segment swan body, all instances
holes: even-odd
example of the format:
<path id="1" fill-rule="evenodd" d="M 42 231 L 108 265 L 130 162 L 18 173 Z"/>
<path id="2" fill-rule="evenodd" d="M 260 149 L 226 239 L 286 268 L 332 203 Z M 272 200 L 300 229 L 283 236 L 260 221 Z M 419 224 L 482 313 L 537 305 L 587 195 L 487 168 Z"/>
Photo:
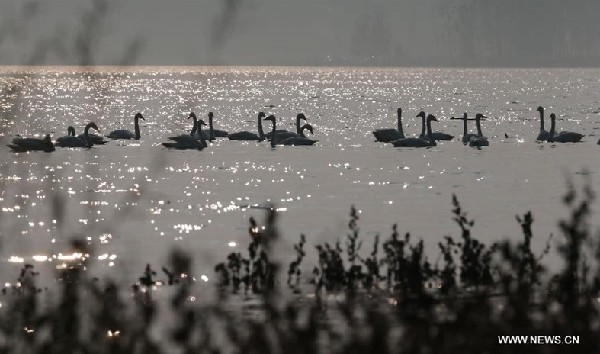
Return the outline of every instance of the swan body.
<path id="1" fill-rule="evenodd" d="M 276 144 L 288 138 L 301 136 L 301 120 L 308 121 L 303 113 L 298 113 L 296 119 L 296 133 L 287 130 L 281 129 L 277 129 L 275 133 L 276 133 L 278 141 L 276 141 Z M 267 132 L 265 135 L 270 141 L 273 137 L 273 132 Z"/>
<path id="2" fill-rule="evenodd" d="M 556 117 L 553 112 L 550 116 L 551 122 L 550 139 L 547 141 L 552 142 L 564 143 L 571 142 L 575 143 L 580 141 L 585 135 L 573 132 L 563 131 L 557 134 L 555 133 L 556 123 Z"/>
<path id="3" fill-rule="evenodd" d="M 538 141 L 546 141 L 550 140 L 552 136 L 551 136 L 550 132 L 546 131 L 544 128 L 545 121 L 544 116 L 544 109 L 541 105 L 537 109 L 537 110 L 540 114 L 540 131 L 536 139 Z"/>
<path id="4" fill-rule="evenodd" d="M 56 140 L 56 146 L 63 147 L 80 147 L 91 148 L 94 144 L 90 138 L 89 129 L 94 129 L 99 131 L 98 126 L 93 122 L 89 122 L 86 126 L 84 130 L 83 138 L 77 137 L 75 135 L 75 131 L 72 126 L 68 127 L 69 136 L 61 137 Z"/>
<path id="5" fill-rule="evenodd" d="M 202 125 L 206 125 L 203 120 L 197 121 L 195 118 L 195 127 L 192 131 L 192 134 L 186 135 L 181 135 L 167 138 L 174 142 L 170 142 L 162 143 L 162 145 L 168 148 L 172 148 L 181 150 L 194 149 L 201 150 L 208 146 L 203 137 L 201 127 Z M 188 118 L 194 118 L 196 115 L 192 112 Z M 196 127 L 198 131 L 196 134 Z"/>
<path id="6" fill-rule="evenodd" d="M 12 143 L 7 145 L 15 152 L 41 151 L 47 152 L 51 152 L 55 151 L 55 147 L 51 140 L 50 134 L 47 134 L 43 139 L 31 138 L 15 137 L 12 141 Z"/>
<path id="7" fill-rule="evenodd" d="M 456 119 L 463 120 L 463 135 L 462 139 L 461 139 L 464 145 L 468 145 L 472 138 L 476 138 L 478 134 L 468 133 L 468 125 L 467 121 L 469 120 L 466 111 L 463 116 L 463 118 L 458 118 L 452 117 L 449 119 Z"/>
<path id="8" fill-rule="evenodd" d="M 265 135 L 263 131 L 262 124 L 262 118 L 266 116 L 264 112 L 259 112 L 258 117 L 258 134 L 252 133 L 247 131 L 243 131 L 229 134 L 228 136 L 229 140 L 255 141 L 261 141 L 265 140 Z"/>
<path id="9" fill-rule="evenodd" d="M 209 112 L 208 114 L 209 120 L 209 130 L 207 131 L 202 131 L 203 138 L 206 140 L 212 141 L 214 140 L 218 137 L 228 137 L 228 132 L 227 132 L 223 130 L 214 129 L 213 116 L 213 112 Z"/>
<path id="10" fill-rule="evenodd" d="M 437 145 L 432 133 L 431 124 L 432 121 L 438 121 L 436 117 L 430 114 L 426 118 L 426 129 L 428 138 L 416 137 L 411 137 L 397 140 L 390 142 L 396 147 L 428 147 Z M 420 113 L 417 117 L 421 117 Z"/>
<path id="11" fill-rule="evenodd" d="M 308 129 L 307 126 L 309 126 L 312 133 L 312 126 L 305 124 L 304 126 L 300 126 L 302 120 L 306 121 L 306 118 L 304 114 L 301 113 L 297 115 L 296 122 L 296 133 L 290 132 L 286 130 L 276 130 L 275 135 L 271 132 L 267 133 L 267 137 L 271 140 L 275 140 L 275 144 L 281 144 L 285 141 L 292 138 L 301 138 L 306 138 L 303 133 L 304 129 Z M 297 142 L 302 140 L 298 139 Z"/>
<path id="12" fill-rule="evenodd" d="M 475 117 L 477 129 L 477 136 L 473 137 L 470 138 L 469 142 L 469 146 L 476 147 L 478 147 L 489 146 L 489 142 L 488 138 L 483 135 L 481 125 L 481 120 L 482 118 L 486 118 L 483 114 L 479 113 Z"/>
<path id="13" fill-rule="evenodd" d="M 451 140 L 455 137 L 452 135 L 440 132 L 431 132 L 431 136 L 434 140 L 438 141 L 442 140 L 447 141 Z M 419 138 L 425 139 L 429 139 L 429 135 L 426 131 L 426 115 L 424 111 L 421 111 L 417 117 L 421 117 L 422 119 L 422 130 L 420 135 Z"/>
<path id="14" fill-rule="evenodd" d="M 108 141 L 103 138 L 105 137 L 96 134 L 90 133 L 89 132 L 88 138 L 94 146 L 95 145 L 103 145 L 107 143 Z M 82 140 L 86 138 L 85 137 L 84 134 L 79 134 L 77 137 Z"/>
<path id="15" fill-rule="evenodd" d="M 76 147 L 80 146 L 81 142 L 85 142 L 80 138 L 76 136 L 75 135 L 75 131 L 74 127 L 70 126 L 68 128 L 68 132 L 67 136 L 63 136 L 56 139 L 55 145 L 61 147 Z"/>
<path id="16" fill-rule="evenodd" d="M 134 117 L 134 127 L 135 133 L 128 130 L 121 129 L 112 131 L 107 137 L 114 140 L 139 140 L 140 136 L 139 119 L 145 120 L 141 113 L 137 113 Z"/>
<path id="17" fill-rule="evenodd" d="M 405 138 L 403 130 L 402 121 L 402 109 L 398 107 L 397 112 L 397 129 L 390 128 L 384 129 L 379 129 L 372 132 L 378 142 L 390 142 L 401 139 Z"/>
<path id="18" fill-rule="evenodd" d="M 310 124 L 306 124 L 301 127 L 300 136 L 291 137 L 284 140 L 280 143 L 281 145 L 292 146 L 310 146 L 315 144 L 319 140 L 308 139 L 304 134 L 304 129 L 308 130 L 312 134 L 314 135 L 313 128 Z"/>

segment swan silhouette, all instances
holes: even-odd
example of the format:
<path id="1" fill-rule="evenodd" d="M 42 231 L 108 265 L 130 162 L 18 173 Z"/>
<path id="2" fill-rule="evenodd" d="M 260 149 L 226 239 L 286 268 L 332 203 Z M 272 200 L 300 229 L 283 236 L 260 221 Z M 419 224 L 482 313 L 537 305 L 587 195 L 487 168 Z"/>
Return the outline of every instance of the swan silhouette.
<path id="1" fill-rule="evenodd" d="M 434 115 L 430 114 L 426 118 L 426 129 L 428 138 L 416 137 L 410 137 L 396 140 L 391 142 L 395 147 L 428 147 L 437 145 L 432 133 L 431 122 L 434 121 L 438 121 Z M 420 117 L 420 114 L 415 117 Z"/>
<path id="2" fill-rule="evenodd" d="M 263 131 L 262 124 L 262 118 L 266 116 L 264 112 L 258 112 L 258 120 L 257 124 L 258 130 L 258 134 L 252 133 L 248 131 L 243 131 L 229 134 L 228 136 L 229 140 L 257 141 L 261 141 L 265 140 L 265 135 Z"/>
<path id="3" fill-rule="evenodd" d="M 468 125 L 467 121 L 470 120 L 474 120 L 472 119 L 468 119 L 467 113 L 465 112 L 463 116 L 463 118 L 458 118 L 452 117 L 449 119 L 456 120 L 463 120 L 463 134 L 462 141 L 464 145 L 468 144 L 470 142 L 471 138 L 476 138 L 478 134 L 468 133 Z"/>
<path id="4" fill-rule="evenodd" d="M 55 145 L 61 147 L 80 147 L 91 148 L 94 144 L 91 138 L 90 139 L 89 129 L 94 129 L 99 131 L 98 126 L 93 122 L 89 122 L 84 129 L 84 134 L 82 134 L 83 138 L 77 137 L 75 135 L 75 129 L 71 126 L 68 127 L 68 131 L 69 135 L 58 138 Z"/>
<path id="5" fill-rule="evenodd" d="M 140 136 L 139 119 L 146 120 L 139 111 L 134 117 L 134 128 L 135 132 L 134 133 L 128 130 L 121 129 L 112 131 L 107 137 L 114 140 L 139 140 Z"/>
<path id="6" fill-rule="evenodd" d="M 194 149 L 201 150 L 208 146 L 203 136 L 201 127 L 207 125 L 203 120 L 199 120 L 195 119 L 195 126 L 191 134 L 187 135 L 188 134 L 170 137 L 168 139 L 175 142 L 170 142 L 162 143 L 162 145 L 168 148 L 172 148 L 182 150 L 190 149 Z M 195 114 L 192 113 L 188 118 L 194 118 Z"/>
<path id="7" fill-rule="evenodd" d="M 15 152 L 41 151 L 48 152 L 52 152 L 56 150 L 50 136 L 50 134 L 46 134 L 46 135 L 43 139 L 31 138 L 15 137 L 12 141 L 12 143 L 7 145 Z"/>
<path id="8" fill-rule="evenodd" d="M 297 115 L 296 122 L 296 133 L 285 130 L 281 130 L 277 129 L 275 138 L 273 138 L 273 133 L 269 131 L 266 135 L 269 140 L 275 139 L 275 144 L 281 144 L 285 140 L 296 137 L 303 137 L 303 126 L 300 125 L 302 120 L 307 121 L 307 120 L 304 114 L 301 113 Z"/>
<path id="9" fill-rule="evenodd" d="M 422 129 L 419 138 L 428 139 L 430 134 L 426 132 L 426 115 L 424 111 L 422 111 L 416 116 L 422 118 Z M 434 140 L 438 141 L 441 140 L 448 141 L 453 139 L 454 137 L 452 135 L 440 132 L 431 132 L 431 136 L 432 136 Z"/>
<path id="10" fill-rule="evenodd" d="M 482 118 L 486 118 L 483 114 L 479 113 L 475 117 L 477 129 L 477 136 L 473 137 L 470 138 L 469 142 L 469 146 L 478 147 L 489 146 L 489 142 L 488 138 L 483 135 L 481 126 L 481 122 Z"/>
<path id="11" fill-rule="evenodd" d="M 208 113 L 209 123 L 209 130 L 207 131 L 202 131 L 203 136 L 205 140 L 213 141 L 218 137 L 228 137 L 228 132 L 224 131 L 225 130 L 214 129 L 213 116 L 214 116 L 212 111 Z"/>
<path id="12" fill-rule="evenodd" d="M 314 134 L 313 127 L 309 124 L 304 124 L 300 129 L 300 136 L 292 137 L 286 139 L 280 142 L 281 145 L 292 146 L 308 146 L 313 145 L 319 140 L 308 139 L 304 134 L 304 130 L 310 131 L 311 135 Z"/>
<path id="13" fill-rule="evenodd" d="M 303 113 L 298 113 L 296 119 L 296 131 L 295 133 L 284 129 L 277 129 L 276 132 L 277 135 L 279 140 L 281 141 L 284 136 L 287 138 L 291 137 L 300 136 L 301 128 L 301 120 L 308 121 Z M 272 138 L 273 132 L 268 132 L 265 134 L 266 138 L 270 140 Z"/>
<path id="14" fill-rule="evenodd" d="M 556 117 L 554 113 L 550 114 L 551 124 L 550 137 L 547 141 L 552 142 L 564 143 L 571 142 L 575 143 L 580 141 L 584 135 L 579 133 L 564 131 L 559 132 L 561 133 L 556 134 Z"/>
<path id="15" fill-rule="evenodd" d="M 58 146 L 63 146 L 65 147 L 77 144 L 82 140 L 79 137 L 75 136 L 75 130 L 73 126 L 69 126 L 67 129 L 68 133 L 66 136 L 63 136 L 56 139 L 56 141 L 55 145 Z"/>
<path id="16" fill-rule="evenodd" d="M 405 137 L 403 130 L 402 119 L 402 108 L 397 108 L 397 129 L 391 128 L 373 130 L 373 134 L 378 142 L 390 142 L 401 139 L 404 139 Z"/>
<path id="17" fill-rule="evenodd" d="M 540 131 L 536 139 L 538 141 L 548 141 L 551 137 L 551 136 L 550 132 L 546 131 L 544 128 L 545 123 L 544 112 L 544 108 L 540 105 L 537 109 L 537 110 L 540 114 Z"/>

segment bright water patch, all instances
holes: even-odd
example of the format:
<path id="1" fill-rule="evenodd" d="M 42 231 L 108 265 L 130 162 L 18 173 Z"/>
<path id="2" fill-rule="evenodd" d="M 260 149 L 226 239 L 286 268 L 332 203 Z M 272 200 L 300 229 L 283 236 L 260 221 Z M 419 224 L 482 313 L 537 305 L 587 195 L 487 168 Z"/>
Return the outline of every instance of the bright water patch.
<path id="1" fill-rule="evenodd" d="M 169 247 L 176 246 L 193 252 L 197 274 L 206 274 L 233 249 L 246 248 L 249 216 L 262 220 L 263 208 L 270 201 L 281 210 L 280 224 L 287 247 L 296 242 L 301 232 L 306 233 L 309 244 L 344 238 L 350 204 L 355 204 L 362 212 L 359 224 L 367 242 L 376 233 L 388 234 L 396 221 L 400 229 L 424 238 L 430 252 L 436 252 L 436 245 L 445 234 L 458 232 L 451 219 L 451 194 L 456 194 L 476 222 L 475 235 L 488 240 L 521 235 L 514 214 L 533 210 L 536 248 L 542 250 L 549 233 L 556 232 L 556 219 L 566 213 L 560 203 L 566 176 L 589 174 L 595 186 L 599 186 L 596 137 L 600 124 L 600 72 L 596 70 L 488 70 L 309 68 L 190 68 L 103 69 L 92 73 L 62 68 L 25 71 L 4 68 L 0 76 L 0 185 L 1 258 L 5 262 L 34 262 L 62 266 L 60 255 L 74 255 L 68 248 L 69 239 L 80 235 L 93 246 L 98 263 L 108 271 L 119 263 L 140 274 L 146 262 L 162 263 Z M 303 112 L 315 129 L 316 147 L 271 147 L 266 143 L 218 140 L 202 151 L 167 151 L 159 144 L 171 136 L 189 132 L 192 122 L 186 118 L 192 109 L 203 120 L 209 111 L 215 112 L 215 127 L 232 132 L 246 130 L 255 132 L 258 111 L 276 114 L 279 128 L 294 130 L 296 113 Z M 63 136 L 72 124 L 80 134 L 87 121 L 96 121 L 103 134 L 122 128 L 133 130 L 133 115 L 140 110 L 147 120 L 141 122 L 141 141 L 116 141 L 89 149 L 58 149 L 53 153 L 12 154 L 5 146 L 14 134 Z M 405 134 L 419 135 L 422 122 L 414 116 L 422 109 L 439 117 L 435 129 L 453 134 L 458 138 L 429 149 L 396 148 L 375 142 L 371 130 L 395 126 L 396 108 L 403 107 Z M 557 114 L 559 127 L 587 134 L 580 144 L 535 144 L 538 128 L 538 104 Z M 450 116 L 461 116 L 465 110 L 472 116 L 479 111 L 490 117 L 482 126 L 492 146 L 478 150 L 461 145 L 462 122 L 449 120 Z M 131 281 L 131 274 L 122 275 Z"/>

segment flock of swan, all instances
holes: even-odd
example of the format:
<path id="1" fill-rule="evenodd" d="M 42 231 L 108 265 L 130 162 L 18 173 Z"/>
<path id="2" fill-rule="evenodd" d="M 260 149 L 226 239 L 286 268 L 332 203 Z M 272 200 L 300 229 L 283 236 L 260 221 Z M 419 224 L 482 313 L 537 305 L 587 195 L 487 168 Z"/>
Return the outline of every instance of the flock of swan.
<path id="1" fill-rule="evenodd" d="M 453 140 L 453 136 L 445 133 L 432 131 L 432 122 L 438 122 L 437 118 L 431 114 L 427 115 L 423 110 L 416 117 L 422 118 L 422 128 L 420 136 L 410 137 L 406 137 L 403 130 L 402 117 L 402 109 L 398 107 L 397 114 L 397 128 L 379 129 L 372 132 L 378 142 L 390 143 L 397 147 L 425 147 L 436 146 L 436 141 L 443 140 Z M 489 146 L 489 139 L 482 134 L 481 121 L 486 118 L 483 114 L 479 113 L 473 118 L 469 118 L 465 112 L 462 118 L 451 117 L 450 119 L 454 119 L 463 120 L 463 135 L 462 140 L 463 144 L 475 147 Z M 540 141 L 545 141 L 555 143 L 580 142 L 584 135 L 579 133 L 564 131 L 556 132 L 556 116 L 553 112 L 550 116 L 551 122 L 551 128 L 549 132 L 544 129 L 545 122 L 544 113 L 544 108 L 540 106 L 536 109 L 540 114 L 540 132 L 535 140 Z M 477 134 L 468 133 L 468 121 L 475 120 L 476 124 Z M 600 146 L 600 139 L 598 143 Z"/>
<path id="2" fill-rule="evenodd" d="M 272 147 L 277 145 L 300 146 L 308 146 L 313 145 L 319 140 L 314 140 L 307 137 L 304 132 L 307 131 L 313 134 L 313 128 L 309 123 L 301 125 L 301 121 L 307 121 L 306 116 L 301 113 L 296 116 L 296 133 L 285 130 L 276 129 L 276 118 L 273 114 L 268 116 L 263 112 L 258 113 L 258 134 L 246 131 L 232 133 L 214 128 L 213 113 L 208 112 L 209 130 L 202 130 L 202 127 L 207 125 L 204 120 L 199 119 L 193 111 L 187 118 L 193 120 L 193 127 L 190 133 L 169 137 L 167 142 L 161 143 L 164 147 L 173 149 L 186 150 L 190 149 L 201 150 L 209 146 L 207 141 L 212 141 L 218 138 L 226 138 L 230 140 L 253 141 L 261 141 L 269 140 Z M 139 119 L 146 120 L 140 112 L 134 116 L 134 132 L 123 129 L 115 130 L 104 136 L 97 135 L 89 132 L 90 128 L 99 132 L 98 126 L 92 121 L 85 126 L 83 134 L 76 135 L 74 127 L 69 126 L 67 130 L 67 136 L 58 137 L 54 143 L 49 133 L 42 139 L 16 136 L 8 146 L 15 152 L 41 151 L 50 152 L 55 151 L 57 147 L 80 148 L 90 148 L 95 145 L 102 145 L 108 142 L 105 138 L 116 140 L 140 140 L 141 134 L 139 123 Z M 262 124 L 263 121 L 271 121 L 272 130 L 265 134 Z"/>
<path id="3" fill-rule="evenodd" d="M 264 112 L 258 113 L 257 124 L 257 133 L 246 131 L 232 133 L 214 128 L 213 113 L 208 113 L 209 126 L 208 130 L 202 130 L 206 123 L 192 112 L 187 119 L 193 119 L 193 127 L 190 133 L 169 137 L 167 142 L 161 143 L 164 147 L 173 149 L 186 150 L 190 149 L 201 150 L 208 146 L 207 141 L 212 141 L 218 138 L 227 138 L 231 140 L 262 141 L 269 140 L 272 147 L 277 145 L 306 146 L 314 145 L 317 141 L 307 137 L 303 132 L 307 131 L 313 134 L 313 127 L 308 123 L 301 125 L 302 121 L 307 121 L 306 116 L 300 112 L 296 118 L 296 132 L 277 129 L 276 119 L 274 115 L 267 116 Z M 108 142 L 105 138 L 116 140 L 139 140 L 141 136 L 139 120 L 145 120 L 141 113 L 137 113 L 134 117 L 134 132 L 122 129 L 112 131 L 106 137 L 90 133 L 90 128 L 99 132 L 98 126 L 92 121 L 84 127 L 84 133 L 76 136 L 73 126 L 68 126 L 68 136 L 58 137 L 54 143 L 49 133 L 42 139 L 16 136 L 8 146 L 15 152 L 42 151 L 49 152 L 55 151 L 55 147 L 81 148 L 90 148 L 94 145 L 102 145 Z M 454 136 L 441 132 L 433 132 L 431 123 L 439 121 L 435 116 L 422 111 L 415 117 L 420 117 L 422 122 L 421 134 L 413 137 L 405 137 L 402 121 L 402 108 L 397 109 L 397 128 L 379 129 L 372 132 L 377 142 L 389 143 L 396 147 L 427 147 L 436 146 L 436 141 L 443 140 L 452 140 Z M 556 131 L 556 117 L 554 113 L 550 114 L 551 126 L 550 131 L 545 130 L 544 108 L 540 106 L 536 109 L 540 115 L 540 131 L 536 140 L 558 143 L 579 142 L 584 135 L 574 132 Z M 480 113 L 476 114 L 475 118 L 469 118 L 465 112 L 462 118 L 449 118 L 463 120 L 463 144 L 475 147 L 489 146 L 489 139 L 482 134 L 481 121 L 487 117 Z M 476 121 L 477 133 L 468 133 L 468 121 Z M 265 133 L 263 129 L 263 121 L 271 121 L 271 132 Z"/>

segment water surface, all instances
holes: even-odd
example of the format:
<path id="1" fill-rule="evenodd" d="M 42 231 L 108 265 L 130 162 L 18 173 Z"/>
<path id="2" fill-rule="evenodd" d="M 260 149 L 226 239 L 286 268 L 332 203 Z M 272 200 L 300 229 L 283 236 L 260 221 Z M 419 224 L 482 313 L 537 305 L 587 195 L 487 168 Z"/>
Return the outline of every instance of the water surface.
<path id="1" fill-rule="evenodd" d="M 148 261 L 159 268 L 172 245 L 193 252 L 197 274 L 211 275 L 213 266 L 231 251 L 246 249 L 248 218 L 264 214 L 259 207 L 270 201 L 281 210 L 282 258 L 287 260 L 301 232 L 306 234 L 309 243 L 332 242 L 345 236 L 350 205 L 355 204 L 362 212 L 359 223 L 363 237 L 369 242 L 377 233 L 389 235 L 392 223 L 425 239 L 431 259 L 437 258 L 437 243 L 447 234 L 459 235 L 451 219 L 451 195 L 456 194 L 475 221 L 475 235 L 487 241 L 521 236 L 514 215 L 531 209 L 534 213 L 535 249 L 542 250 L 549 234 L 557 232 L 556 220 L 567 213 L 561 203 L 566 178 L 589 175 L 594 186 L 599 187 L 597 131 L 600 127 L 600 70 L 514 70 L 303 68 L 151 68 L 100 68 L 92 72 L 70 68 L 0 69 L 0 222 L 2 262 L 19 265 L 23 262 L 56 266 L 72 255 L 66 244 L 71 237 L 83 236 L 94 246 L 97 269 L 132 281 Z M 303 112 L 315 129 L 316 147 L 271 147 L 266 143 L 219 140 L 203 151 L 168 151 L 160 145 L 169 136 L 189 132 L 192 123 L 186 118 L 191 110 L 203 118 L 213 110 L 217 129 L 256 131 L 257 112 L 275 113 L 282 127 L 293 131 L 295 114 Z M 434 129 L 461 136 L 463 123 L 448 118 L 480 112 L 491 118 L 482 125 L 492 145 L 479 150 L 463 146 L 458 139 L 427 149 L 396 148 L 373 141 L 372 129 L 395 126 L 396 108 L 403 107 L 406 134 L 420 133 L 420 119 L 414 116 L 421 110 L 435 114 L 440 121 Z M 54 138 L 63 136 L 70 124 L 80 133 L 87 121 L 95 121 L 104 134 L 122 127 L 133 130 L 133 115 L 140 110 L 144 116 L 141 141 L 114 142 L 88 150 L 60 149 L 53 153 L 14 154 L 5 146 L 15 134 L 28 136 L 50 132 Z M 537 105 L 557 114 L 559 128 L 587 134 L 582 144 L 541 144 L 534 142 L 539 126 Z M 548 260 L 558 267 L 556 257 Z"/>

